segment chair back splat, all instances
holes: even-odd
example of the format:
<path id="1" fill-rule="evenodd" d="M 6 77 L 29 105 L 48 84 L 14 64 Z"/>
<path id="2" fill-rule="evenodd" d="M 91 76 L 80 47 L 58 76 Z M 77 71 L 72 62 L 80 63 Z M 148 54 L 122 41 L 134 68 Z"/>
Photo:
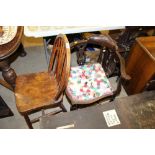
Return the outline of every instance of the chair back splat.
<path id="1" fill-rule="evenodd" d="M 67 84 L 70 72 L 70 48 L 68 40 L 66 36 L 62 34 L 58 36 L 57 37 L 55 40 L 51 55 L 48 71 L 50 74 L 54 74 L 55 77 L 57 81 L 59 89 L 57 95 L 56 94 L 56 99 L 58 99 L 64 90 Z"/>

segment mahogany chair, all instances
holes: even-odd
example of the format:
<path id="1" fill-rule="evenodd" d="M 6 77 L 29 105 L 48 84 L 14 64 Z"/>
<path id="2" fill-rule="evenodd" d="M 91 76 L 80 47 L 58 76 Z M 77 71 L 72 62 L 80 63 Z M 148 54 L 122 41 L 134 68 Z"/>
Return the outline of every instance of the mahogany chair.
<path id="1" fill-rule="evenodd" d="M 126 80 L 130 80 L 130 76 L 126 74 L 125 69 L 125 61 L 123 57 L 119 54 L 118 47 L 115 41 L 108 35 L 93 35 L 87 40 L 83 40 L 76 42 L 70 44 L 71 49 L 76 48 L 78 48 L 81 53 L 85 51 L 88 44 L 95 45 L 99 46 L 100 50 L 100 55 L 97 63 L 78 66 L 76 67 L 71 67 L 71 71 L 69 80 L 68 85 L 66 89 L 66 93 L 68 97 L 71 102 L 71 110 L 74 110 L 78 108 L 87 106 L 96 102 L 104 98 L 109 97 L 110 101 L 114 100 L 116 95 L 120 94 L 121 88 L 121 83 L 122 79 Z M 114 91 L 113 89 L 108 78 L 114 76 L 118 76 L 117 85 L 116 89 Z"/>
<path id="2" fill-rule="evenodd" d="M 48 71 L 38 73 L 34 73 L 22 75 L 17 76 L 16 83 L 15 91 L 16 105 L 18 110 L 24 117 L 26 122 L 29 127 L 29 128 L 33 128 L 32 123 L 33 123 L 39 120 L 39 119 L 30 120 L 29 116 L 28 115 L 36 111 L 50 107 L 60 107 L 62 111 L 66 112 L 66 110 L 62 102 L 63 100 L 63 96 L 68 80 L 70 72 L 70 48 L 68 40 L 66 36 L 61 34 L 56 37 L 52 51 L 52 52 L 48 69 Z M 57 112 L 54 113 L 58 113 L 58 110 Z"/>

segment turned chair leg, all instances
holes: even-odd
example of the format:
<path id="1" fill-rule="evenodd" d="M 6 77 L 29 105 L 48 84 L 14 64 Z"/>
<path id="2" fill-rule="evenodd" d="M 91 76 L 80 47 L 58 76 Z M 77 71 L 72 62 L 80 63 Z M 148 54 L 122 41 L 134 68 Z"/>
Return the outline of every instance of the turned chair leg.
<path id="1" fill-rule="evenodd" d="M 27 124 L 30 129 L 34 129 L 33 128 L 32 124 L 27 114 L 25 114 L 23 115 L 25 120 Z"/>

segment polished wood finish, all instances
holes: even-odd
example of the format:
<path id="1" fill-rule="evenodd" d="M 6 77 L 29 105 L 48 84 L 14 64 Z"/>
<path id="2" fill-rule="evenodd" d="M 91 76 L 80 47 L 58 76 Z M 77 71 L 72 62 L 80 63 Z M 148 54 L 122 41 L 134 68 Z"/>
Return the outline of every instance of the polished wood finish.
<path id="1" fill-rule="evenodd" d="M 26 75 L 19 75 L 16 80 L 16 86 L 15 90 L 16 102 L 18 110 L 19 111 L 22 113 L 31 111 L 38 108 L 38 109 L 42 107 L 43 106 L 47 106 L 51 104 L 54 104 L 54 100 L 58 90 L 58 85 L 56 80 L 53 73 L 53 76 L 46 72 L 41 72 L 39 73 L 34 73 Z"/>
<path id="2" fill-rule="evenodd" d="M 59 114 L 55 116 L 45 116 L 41 117 L 40 122 L 40 128 L 45 129 L 54 129 L 60 127 L 65 127 L 79 129 L 143 129 L 141 128 L 154 129 L 155 127 L 155 91 L 148 91 L 150 92 L 145 92 L 143 93 L 130 96 L 121 98 L 118 98 L 114 101 L 109 103 L 109 102 L 104 103 L 100 105 L 93 106 L 66 113 Z M 108 127 L 102 112 L 108 111 L 111 110 L 115 110 L 117 114 L 120 121 L 120 124 L 115 126 L 109 127 Z"/>
<path id="3" fill-rule="evenodd" d="M 124 84 L 124 86 L 128 94 L 135 94 L 143 91 L 147 85 L 147 84 L 150 80 L 154 80 L 152 78 L 154 77 L 155 73 L 155 37 L 151 36 L 153 37 L 141 37 L 136 39 L 136 42 L 130 52 L 126 65 L 126 72 L 131 76 L 131 80 Z"/>
<path id="4" fill-rule="evenodd" d="M 30 121 L 28 114 L 37 110 L 43 109 L 49 107 L 59 107 L 65 112 L 66 110 L 62 103 L 64 90 L 65 90 L 68 81 L 70 70 L 70 48 L 67 37 L 64 35 L 58 35 L 55 40 L 53 48 L 49 65 L 48 71 L 44 72 L 21 75 L 17 76 L 16 83 L 15 91 L 16 103 L 18 111 L 23 115 L 30 129 L 32 126 L 31 122 L 35 122 L 34 121 Z"/>
<path id="5" fill-rule="evenodd" d="M 82 40 L 74 42 L 70 44 L 71 48 L 71 49 L 76 48 L 78 48 L 80 53 L 81 53 L 85 52 L 85 48 L 87 45 L 88 44 L 96 45 L 100 46 L 100 53 L 98 61 L 102 66 L 104 70 L 107 77 L 118 76 L 117 86 L 115 90 L 113 90 L 113 95 L 109 96 L 110 101 L 114 100 L 116 96 L 120 93 L 122 80 L 126 81 L 130 80 L 130 76 L 126 73 L 125 68 L 125 62 L 124 58 L 120 55 L 118 47 L 116 43 L 108 34 L 103 34 L 105 35 L 93 35 L 88 38 L 88 40 Z M 68 92 L 66 92 L 66 93 L 68 97 L 71 101 L 71 110 L 74 110 L 87 104 L 88 105 L 92 104 L 104 98 L 101 96 L 97 98 L 86 101 L 82 101 L 77 103 L 77 101 L 74 101 Z"/>
<path id="6" fill-rule="evenodd" d="M 5 61 L 0 61 L 0 68 L 2 71 L 2 75 L 4 79 L 5 80 L 4 82 L 0 83 L 4 86 L 7 86 L 2 84 L 6 82 L 5 81 L 8 83 L 8 86 L 9 84 L 12 88 L 13 90 L 15 86 L 15 82 L 16 78 L 17 77 L 15 72 L 14 69 L 11 68 L 9 64 L 9 62 L 4 60 Z M 1 80 L 2 82 L 2 79 Z"/>
<path id="7" fill-rule="evenodd" d="M 64 35 L 59 35 L 54 42 L 54 44 L 52 52 L 48 69 L 48 73 L 51 73 L 51 71 L 54 75 L 58 84 L 58 92 L 56 96 L 56 98 L 59 98 L 62 93 L 66 87 L 70 73 L 70 46 L 67 37 Z"/>
<path id="8" fill-rule="evenodd" d="M 0 68 L 2 72 L 2 77 L 3 75 L 4 80 L 0 79 L 0 84 L 4 86 L 5 87 L 10 89 L 10 87 L 12 87 L 11 89 L 14 89 L 15 85 L 15 81 L 17 76 L 16 75 L 15 71 L 10 67 L 9 56 L 10 56 L 15 52 L 16 52 L 19 47 L 22 46 L 21 43 L 21 41 L 23 33 L 24 27 L 20 26 L 18 26 L 16 36 L 8 43 L 0 45 Z"/>

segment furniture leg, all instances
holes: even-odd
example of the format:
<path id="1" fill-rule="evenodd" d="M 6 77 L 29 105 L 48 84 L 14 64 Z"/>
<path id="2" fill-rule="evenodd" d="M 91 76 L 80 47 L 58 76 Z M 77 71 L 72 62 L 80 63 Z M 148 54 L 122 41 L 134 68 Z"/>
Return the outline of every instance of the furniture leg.
<path id="1" fill-rule="evenodd" d="M 30 129 L 34 129 L 33 128 L 32 124 L 27 114 L 25 114 L 23 115 L 25 120 L 27 124 Z"/>
<path id="2" fill-rule="evenodd" d="M 14 88 L 15 86 L 16 76 L 17 78 L 15 71 L 10 67 L 9 63 L 5 60 L 6 61 L 1 61 L 0 63 L 0 67 L 2 71 L 2 75 L 5 81 L 8 83 Z"/>
<path id="3" fill-rule="evenodd" d="M 12 116 L 14 115 L 10 108 L 8 106 L 2 98 L 0 95 L 0 118 L 2 118 Z"/>
<path id="4" fill-rule="evenodd" d="M 65 107 L 61 101 L 60 105 L 60 109 L 61 108 L 63 112 L 67 112 L 66 108 Z"/>
<path id="5" fill-rule="evenodd" d="M 25 50 L 22 43 L 19 45 L 18 51 L 19 50 L 20 51 L 20 55 L 21 57 L 25 57 L 27 54 L 25 51 Z"/>
<path id="6" fill-rule="evenodd" d="M 72 105 L 71 104 L 70 111 L 77 110 L 78 109 L 78 105 L 76 104 Z"/>

